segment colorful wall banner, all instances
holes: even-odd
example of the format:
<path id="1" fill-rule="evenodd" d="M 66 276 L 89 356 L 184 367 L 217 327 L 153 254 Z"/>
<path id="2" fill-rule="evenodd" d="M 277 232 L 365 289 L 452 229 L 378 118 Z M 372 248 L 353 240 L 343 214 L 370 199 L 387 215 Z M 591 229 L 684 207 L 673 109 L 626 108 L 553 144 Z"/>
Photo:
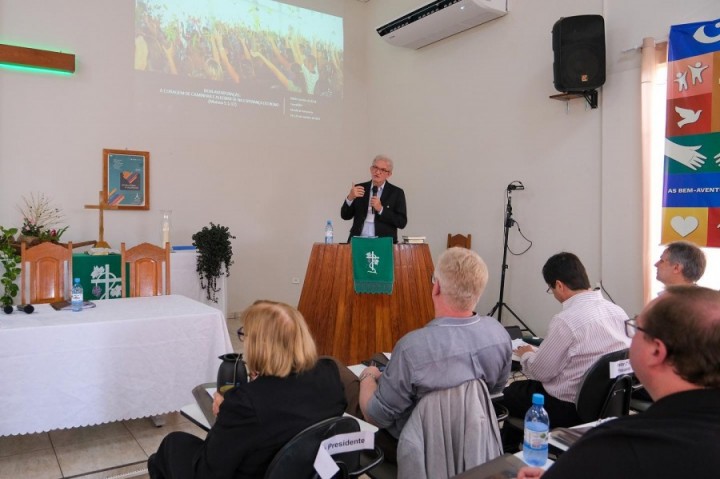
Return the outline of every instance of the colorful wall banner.
<path id="1" fill-rule="evenodd" d="M 671 26 L 668 48 L 667 108 L 665 143 L 663 195 L 663 213 L 661 239 L 663 244 L 678 240 L 688 240 L 700 246 L 720 247 L 720 18 L 713 21 Z"/>

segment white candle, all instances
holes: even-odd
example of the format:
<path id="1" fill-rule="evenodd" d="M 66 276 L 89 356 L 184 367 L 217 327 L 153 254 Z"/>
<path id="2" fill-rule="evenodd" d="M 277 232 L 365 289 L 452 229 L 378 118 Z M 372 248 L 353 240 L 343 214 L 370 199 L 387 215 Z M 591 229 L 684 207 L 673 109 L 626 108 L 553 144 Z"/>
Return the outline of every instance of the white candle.
<path id="1" fill-rule="evenodd" d="M 170 233 L 171 211 L 169 210 L 161 210 L 162 217 L 162 221 L 161 225 L 162 229 L 162 246 L 164 249 L 165 244 L 170 242 Z"/>

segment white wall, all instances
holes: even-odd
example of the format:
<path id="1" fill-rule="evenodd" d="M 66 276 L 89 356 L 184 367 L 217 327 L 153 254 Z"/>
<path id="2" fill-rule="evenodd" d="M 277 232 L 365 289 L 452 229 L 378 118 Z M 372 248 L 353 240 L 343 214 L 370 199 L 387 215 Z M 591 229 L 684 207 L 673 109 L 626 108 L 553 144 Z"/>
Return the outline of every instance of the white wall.
<path id="1" fill-rule="evenodd" d="M 492 278 L 478 311 L 487 312 L 498 299 L 503 248 L 503 227 L 506 186 L 513 180 L 521 180 L 527 189 L 513 194 L 513 214 L 525 236 L 534 242 L 532 247 L 524 256 L 509 256 L 504 300 L 530 327 L 543 333 L 549 317 L 559 306 L 547 293 L 540 271 L 547 257 L 562 250 L 574 251 L 585 263 L 593 279 L 598 279 L 600 256 L 601 109 L 587 110 L 582 99 L 567 103 L 547 98 L 557 92 L 553 89 L 551 28 L 560 16 L 602 12 L 602 1 L 566 1 L 551 2 L 510 2 L 508 16 L 417 51 L 390 49 L 379 38 L 371 41 L 369 55 L 373 77 L 377 78 L 370 107 L 382 121 L 371 126 L 371 139 L 378 147 L 393 141 L 397 158 L 403 161 L 396 167 L 409 184 L 412 209 L 423 213 L 411 225 L 416 232 L 428 232 L 436 255 L 443 249 L 443 235 L 448 232 L 468 232 L 473 234 L 473 248 L 487 261 Z M 386 2 L 373 2 L 375 22 L 409 8 Z M 511 230 L 509 243 L 513 252 L 520 252 L 528 246 L 515 229 Z M 504 311 L 503 319 L 511 317 Z"/>
<path id="2" fill-rule="evenodd" d="M 409 204 L 409 222 L 404 234 L 428 236 L 435 257 L 443 250 L 447 232 L 473 233 L 473 246 L 488 262 L 492 280 L 477 310 L 486 313 L 498 299 L 506 185 L 520 179 L 527 189 L 513 195 L 514 217 L 534 246 L 523 256 L 510 256 L 504 300 L 539 334 L 559 306 L 546 292 L 539 270 L 548 256 L 565 249 L 577 253 L 586 265 L 593 283 L 601 280 L 617 302 L 633 314 L 642 306 L 639 188 L 639 52 L 621 53 L 640 44 L 643 36 L 665 37 L 671 24 L 720 18 L 716 0 L 687 0 L 681 4 L 667 0 L 559 0 L 552 2 L 509 0 L 509 15 L 417 51 L 392 47 L 377 37 L 373 28 L 423 2 L 416 0 L 307 0 L 296 2 L 346 17 L 346 99 L 338 134 L 307 137 L 302 130 L 275 137 L 264 132 L 263 125 L 237 124 L 237 135 L 212 135 L 212 125 L 198 124 L 191 114 L 175 125 L 148 124 L 135 116 L 137 103 L 132 80 L 133 1 L 84 1 L 0 0 L 0 42 L 73 51 L 78 57 L 78 72 L 69 79 L 0 71 L 0 225 L 19 225 L 16 203 L 33 190 L 51 194 L 66 212 L 71 228 L 66 238 L 78 241 L 96 237 L 96 214 L 81 207 L 94 201 L 101 186 L 102 148 L 127 148 L 151 151 L 151 212 L 108 212 L 105 237 L 113 244 L 159 240 L 159 209 L 173 209 L 173 242 L 190 244 L 190 235 L 211 221 L 229 226 L 238 239 L 233 242 L 236 262 L 229 280 L 229 311 L 238 311 L 260 296 L 297 303 L 301 287 L 290 283 L 291 277 L 303 278 L 311 244 L 321 239 L 325 219 L 335 220 L 337 239 L 344 239 L 350 226 L 339 219 L 339 206 L 352 181 L 367 179 L 370 158 L 382 151 L 397 161 L 393 182 L 405 188 Z M 606 17 L 608 71 L 599 109 L 589 110 L 582 100 L 553 101 L 551 27 L 560 16 L 600 13 Z M 514 252 L 527 245 L 513 228 L 509 243 Z M 647 7 L 656 10 L 645 18 Z"/>
<path id="3" fill-rule="evenodd" d="M 117 249 L 122 240 L 131 245 L 143 241 L 160 242 L 160 209 L 173 209 L 173 244 L 191 244 L 191 235 L 212 222 L 228 226 L 237 238 L 233 243 L 235 262 L 229 280 L 229 312 L 238 311 L 257 298 L 273 298 L 297 304 L 301 285 L 290 284 L 292 276 L 303 279 L 312 243 L 323 239 L 325 221 L 329 218 L 339 223 L 339 208 L 352 180 L 365 178 L 372 153 L 367 147 L 366 6 L 358 1 L 315 0 L 295 2 L 346 18 L 345 41 L 345 95 L 343 113 L 336 126 L 311 135 L 304 128 L 276 133 L 275 125 L 239 120 L 232 135 L 213 133 L 213 129 L 224 130 L 227 125 L 215 125 L 195 106 L 177 113 L 178 118 L 166 123 L 153 121 L 139 113 L 152 107 L 150 98 L 137 98 L 133 74 L 134 0 L 64 0 L 56 3 L 43 0 L 0 0 L 0 42 L 75 52 L 78 71 L 71 77 L 0 71 L 0 225 L 21 225 L 16 205 L 33 191 L 47 193 L 65 211 L 70 228 L 63 239 L 77 241 L 97 238 L 97 212 L 83 209 L 84 204 L 95 203 L 102 184 L 102 148 L 150 151 L 150 211 L 106 212 L 105 237 Z"/>

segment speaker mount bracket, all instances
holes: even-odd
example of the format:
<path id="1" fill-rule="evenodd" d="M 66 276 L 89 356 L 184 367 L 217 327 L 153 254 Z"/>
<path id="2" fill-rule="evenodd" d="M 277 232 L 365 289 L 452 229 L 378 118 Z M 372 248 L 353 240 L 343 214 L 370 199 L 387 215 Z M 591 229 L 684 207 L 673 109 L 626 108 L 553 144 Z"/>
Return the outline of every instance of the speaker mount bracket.
<path id="1" fill-rule="evenodd" d="M 598 92 L 595 88 L 594 90 L 589 90 L 577 92 L 567 92 L 549 96 L 549 98 L 562 101 L 568 101 L 579 98 L 584 98 L 592 109 L 596 109 L 598 106 Z"/>

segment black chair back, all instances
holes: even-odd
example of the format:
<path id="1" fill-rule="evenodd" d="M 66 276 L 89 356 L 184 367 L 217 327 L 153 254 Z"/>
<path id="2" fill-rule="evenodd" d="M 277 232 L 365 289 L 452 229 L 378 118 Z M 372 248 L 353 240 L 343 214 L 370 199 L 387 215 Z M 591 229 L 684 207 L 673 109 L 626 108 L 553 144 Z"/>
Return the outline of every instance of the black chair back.
<path id="1" fill-rule="evenodd" d="M 585 423 L 608 417 L 619 417 L 629 414 L 629 408 L 632 391 L 632 374 L 621 374 L 615 378 L 610 378 L 610 363 L 628 359 L 628 348 L 618 351 L 605 354 L 587 371 L 583 380 L 576 400 L 577 412 L 582 422 Z"/>
<path id="2" fill-rule="evenodd" d="M 290 477 L 300 479 L 315 479 L 319 477 L 314 468 L 314 462 L 322 441 L 339 434 L 358 432 L 360 428 L 359 424 L 353 417 L 341 416 L 324 420 L 309 427 L 299 433 L 278 451 L 265 473 L 265 479 L 286 479 Z M 352 451 L 347 453 L 331 455 L 340 468 L 339 478 L 355 477 L 360 471 L 360 451 Z M 382 451 L 374 458 L 378 461 L 370 467 L 373 467 L 382 461 Z M 380 451 L 376 447 L 376 452 Z"/>

